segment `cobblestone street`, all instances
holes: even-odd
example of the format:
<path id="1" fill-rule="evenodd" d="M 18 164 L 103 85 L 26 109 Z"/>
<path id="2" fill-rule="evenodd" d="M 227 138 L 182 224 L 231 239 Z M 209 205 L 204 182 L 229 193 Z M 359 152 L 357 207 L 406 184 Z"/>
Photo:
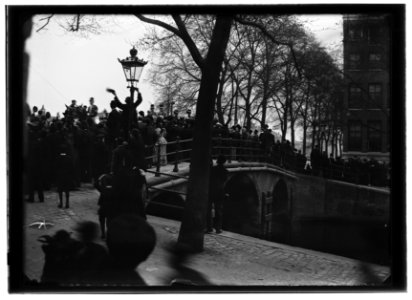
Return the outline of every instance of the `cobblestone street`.
<path id="1" fill-rule="evenodd" d="M 205 236 L 205 251 L 192 258 L 191 267 L 207 276 L 215 285 L 238 285 L 291 286 L 355 286 L 382 283 L 391 273 L 388 267 L 364 263 L 359 261 L 334 255 L 298 248 L 262 240 L 224 231 L 221 235 L 209 234 Z M 26 210 L 24 226 L 25 236 L 25 270 L 28 277 L 34 279 L 40 279 L 44 260 L 38 237 L 45 234 L 51 234 L 59 229 L 65 229 L 73 233 L 73 227 L 79 220 L 89 220 L 97 222 L 97 207 L 98 192 L 89 185 L 85 185 L 78 190 L 71 193 L 70 209 L 58 209 L 57 192 L 46 192 L 45 203 L 25 203 Z M 149 285 L 166 285 L 165 279 L 170 270 L 168 263 L 168 254 L 166 248 L 169 243 L 177 240 L 180 222 L 149 216 L 148 221 L 156 230 L 158 243 L 154 251 L 147 261 L 139 266 L 139 271 Z M 55 224 L 47 229 L 29 225 L 40 220 Z M 98 242 L 104 245 L 104 240 Z"/>

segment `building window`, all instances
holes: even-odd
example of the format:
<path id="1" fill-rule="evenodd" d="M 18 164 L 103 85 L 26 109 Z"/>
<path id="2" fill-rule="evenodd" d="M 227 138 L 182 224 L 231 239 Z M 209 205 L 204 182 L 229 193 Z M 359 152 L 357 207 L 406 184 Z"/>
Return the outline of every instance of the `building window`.
<path id="1" fill-rule="evenodd" d="M 352 69 L 359 69 L 360 65 L 360 54 L 349 54 L 349 68 Z"/>
<path id="2" fill-rule="evenodd" d="M 357 40 L 362 39 L 363 35 L 362 28 L 357 27 L 353 25 L 349 27 L 348 32 L 348 38 L 351 40 Z"/>
<path id="3" fill-rule="evenodd" d="M 382 85 L 378 83 L 372 83 L 368 85 L 369 101 L 368 106 L 372 108 L 377 108 L 381 107 L 382 103 Z"/>
<path id="4" fill-rule="evenodd" d="M 372 69 L 378 69 L 382 68 L 382 55 L 379 53 L 375 52 L 371 52 L 370 54 L 369 52 L 369 68 Z"/>
<path id="5" fill-rule="evenodd" d="M 349 86 L 349 91 L 348 108 L 361 108 L 362 106 L 362 92 L 360 87 L 354 85 L 350 85 L 352 86 Z"/>
<path id="6" fill-rule="evenodd" d="M 367 128 L 368 136 L 368 151 L 374 151 L 374 152 L 378 151 L 382 151 L 382 132 L 381 121 L 369 121 L 367 122 L 368 130 Z"/>
<path id="7" fill-rule="evenodd" d="M 377 63 L 381 62 L 382 58 L 381 54 L 377 53 L 370 53 L 369 56 L 369 62 L 372 63 Z"/>
<path id="8" fill-rule="evenodd" d="M 348 150 L 351 151 L 360 151 L 362 147 L 362 134 L 361 130 L 362 130 L 361 122 L 359 121 L 350 121 L 348 125 Z"/>
<path id="9" fill-rule="evenodd" d="M 382 37 L 382 30 L 380 26 L 378 25 L 370 25 L 368 29 L 368 40 L 370 44 L 378 44 L 380 40 Z"/>

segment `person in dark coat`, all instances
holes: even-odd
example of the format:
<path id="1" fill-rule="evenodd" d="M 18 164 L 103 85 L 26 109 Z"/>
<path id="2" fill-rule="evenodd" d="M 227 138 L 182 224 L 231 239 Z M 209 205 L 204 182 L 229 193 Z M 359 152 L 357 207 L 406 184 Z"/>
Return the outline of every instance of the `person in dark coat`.
<path id="1" fill-rule="evenodd" d="M 40 202 L 44 202 L 44 196 L 45 174 L 45 167 L 46 147 L 44 137 L 45 133 L 41 132 L 29 131 L 29 140 L 28 163 L 27 169 L 28 175 L 29 197 L 28 202 L 34 202 L 35 191 L 37 191 L 39 200 Z"/>
<path id="2" fill-rule="evenodd" d="M 312 169 L 314 174 L 318 176 L 321 168 L 321 153 L 318 145 L 316 145 L 314 149 L 312 151 L 310 156 Z"/>
<path id="3" fill-rule="evenodd" d="M 137 129 L 132 129 L 129 136 L 130 140 L 129 145 L 130 150 L 133 156 L 133 166 L 143 170 L 147 170 L 147 166 L 145 156 L 145 145 L 141 134 L 139 130 Z"/>
<path id="4" fill-rule="evenodd" d="M 110 152 L 107 145 L 104 142 L 104 134 L 99 133 L 94 140 L 93 147 L 93 154 L 91 157 L 91 167 L 94 186 L 96 187 L 98 183 L 98 180 L 101 175 L 110 171 L 110 162 L 109 158 Z"/>
<path id="5" fill-rule="evenodd" d="M 62 144 L 59 148 L 60 150 L 57 156 L 56 161 L 56 178 L 57 190 L 59 197 L 59 203 L 58 207 L 61 208 L 63 207 L 63 191 L 65 194 L 65 208 L 69 208 L 70 189 L 73 188 L 75 176 L 73 160 L 71 154 L 68 150 L 68 146 L 66 144 Z"/>
<path id="6" fill-rule="evenodd" d="M 113 150 L 115 146 L 115 140 L 120 136 L 121 130 L 121 114 L 120 112 L 116 110 L 116 102 L 111 100 L 110 105 L 111 109 L 112 109 L 108 116 L 106 123 L 107 130 L 106 141 L 105 139 L 106 142 L 109 146 L 110 150 Z"/>
<path id="7" fill-rule="evenodd" d="M 146 168 L 143 145 L 137 129 L 132 131 L 131 138 L 129 143 L 125 142 L 113 151 L 113 157 L 111 167 L 111 171 L 113 175 L 114 200 L 115 204 L 114 211 L 114 216 L 124 213 L 134 213 L 144 218 L 146 218 L 141 190 L 144 186 L 145 179 L 140 170 L 145 170 Z"/>
<path id="8" fill-rule="evenodd" d="M 115 212 L 114 208 L 113 176 L 109 174 L 104 174 L 99 177 L 96 189 L 100 192 L 100 196 L 98 200 L 98 207 L 99 205 L 98 213 L 98 217 L 100 226 L 101 234 L 101 238 L 105 240 L 106 234 L 106 230 L 108 222 L 113 218 L 113 213 Z"/>
<path id="9" fill-rule="evenodd" d="M 115 96 L 115 97 L 113 101 L 115 102 L 116 106 L 122 110 L 122 121 L 123 133 L 126 138 L 128 133 L 128 132 L 130 128 L 131 128 L 133 124 L 137 124 L 138 119 L 137 116 L 136 108 L 142 103 L 142 96 L 138 89 L 133 87 L 132 87 L 134 90 L 138 92 L 137 101 L 132 103 L 132 99 L 130 97 L 126 97 L 125 102 L 125 104 L 121 103 L 117 96 L 115 91 L 110 89 L 106 90 L 111 93 Z"/>
<path id="10" fill-rule="evenodd" d="M 207 233 L 213 233 L 213 226 L 218 234 L 222 232 L 223 202 L 224 202 L 225 194 L 224 187 L 228 177 L 228 172 L 224 165 L 226 159 L 224 155 L 219 155 L 217 161 L 217 165 L 212 167 L 210 174 L 209 191 L 209 202 L 207 214 Z M 214 207 L 214 216 L 213 218 L 212 211 Z"/>

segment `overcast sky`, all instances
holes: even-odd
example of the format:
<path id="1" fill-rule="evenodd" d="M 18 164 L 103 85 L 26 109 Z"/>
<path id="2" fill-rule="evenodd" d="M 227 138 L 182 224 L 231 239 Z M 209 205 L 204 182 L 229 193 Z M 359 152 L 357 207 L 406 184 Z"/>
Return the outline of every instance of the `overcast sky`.
<path id="1" fill-rule="evenodd" d="M 99 110 L 106 109 L 110 111 L 109 104 L 113 97 L 104 90 L 108 87 L 114 88 L 122 101 L 129 93 L 121 66 L 117 59 L 129 56 L 129 51 L 134 43 L 143 37 L 144 32 L 151 26 L 140 21 L 135 16 L 112 16 L 104 19 L 103 28 L 96 30 L 101 33 L 84 36 L 77 33 L 68 33 L 63 31 L 55 18 L 43 31 L 37 32 L 35 26 L 30 37 L 27 41 L 26 49 L 30 56 L 30 68 L 28 88 L 28 102 L 31 107 L 35 105 L 39 107 L 43 106 L 54 115 L 58 112 L 63 112 L 66 104 L 70 104 L 72 99 L 76 99 L 78 104 L 83 104 L 87 105 L 90 97 L 94 97 Z M 335 49 L 342 39 L 342 15 L 313 15 L 300 17 L 305 21 L 306 28 L 314 33 L 317 38 L 325 47 Z M 144 70 L 139 87 L 143 96 L 143 104 L 138 108 L 145 111 L 156 101 L 153 90 L 148 82 L 147 71 L 150 67 L 151 53 L 139 51 L 138 56 L 149 61 Z M 36 21 L 42 16 L 36 16 Z"/>

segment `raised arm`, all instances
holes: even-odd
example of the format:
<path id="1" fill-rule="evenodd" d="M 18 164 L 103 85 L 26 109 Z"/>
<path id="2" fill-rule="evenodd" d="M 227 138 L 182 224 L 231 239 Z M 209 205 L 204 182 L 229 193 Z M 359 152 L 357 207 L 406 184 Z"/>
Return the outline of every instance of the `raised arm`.
<path id="1" fill-rule="evenodd" d="M 108 88 L 107 87 L 106 91 L 114 95 L 114 100 L 113 100 L 115 103 L 116 107 L 120 108 L 120 109 L 124 110 L 124 109 L 126 106 L 126 104 L 121 103 L 117 96 L 116 92 L 115 91 L 115 90 Z"/>
<path id="2" fill-rule="evenodd" d="M 134 103 L 134 107 L 136 108 L 141 104 L 143 99 L 142 100 L 142 96 L 138 89 L 136 89 L 138 93 L 138 96 L 136 102 Z"/>

